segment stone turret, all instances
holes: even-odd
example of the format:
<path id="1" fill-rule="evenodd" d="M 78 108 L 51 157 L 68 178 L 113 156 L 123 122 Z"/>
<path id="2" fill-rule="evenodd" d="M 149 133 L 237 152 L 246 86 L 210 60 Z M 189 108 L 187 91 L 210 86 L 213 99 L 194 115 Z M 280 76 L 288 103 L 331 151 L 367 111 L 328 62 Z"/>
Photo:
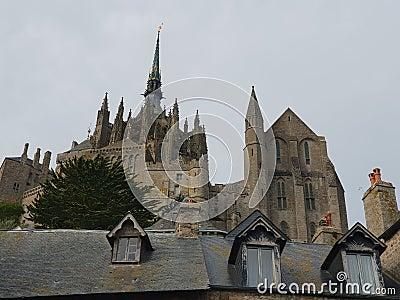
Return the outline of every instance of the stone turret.
<path id="1" fill-rule="evenodd" d="M 46 151 L 44 155 L 43 161 L 42 164 L 42 176 L 43 180 L 46 180 L 48 178 L 49 168 L 51 160 L 51 154 L 53 154 L 49 151 Z"/>
<path id="2" fill-rule="evenodd" d="M 179 122 L 179 109 L 177 101 L 177 98 L 175 98 L 175 102 L 173 106 L 173 124 L 175 124 Z"/>
<path id="3" fill-rule="evenodd" d="M 33 162 L 33 166 L 35 169 L 39 169 L 40 152 L 42 150 L 39 148 L 37 148 L 36 153 L 35 151 Z"/>
<path id="4" fill-rule="evenodd" d="M 251 193 L 254 189 L 258 180 L 261 171 L 262 159 L 262 152 L 264 132 L 264 126 L 263 119 L 255 91 L 254 86 L 252 86 L 251 96 L 250 98 L 246 115 L 245 126 L 245 149 L 244 147 L 245 169 L 244 167 L 245 174 L 244 178 L 246 183 L 245 188 Z"/>
<path id="5" fill-rule="evenodd" d="M 108 109 L 108 93 L 106 92 L 100 109 L 98 112 L 95 130 L 93 135 L 92 138 L 92 142 L 95 148 L 101 148 L 108 145 L 109 143 L 111 133 L 111 129 L 109 121 L 110 113 Z"/>
<path id="6" fill-rule="evenodd" d="M 117 114 L 115 118 L 111 133 L 110 144 L 114 143 L 123 139 L 124 129 L 124 123 L 123 119 L 124 107 L 123 96 L 120 103 Z"/>
<path id="7" fill-rule="evenodd" d="M 391 183 L 382 181 L 381 176 L 380 168 L 376 168 L 369 175 L 371 185 L 365 193 L 362 199 L 363 201 L 367 228 L 377 237 L 382 234 L 398 220 L 399 216 L 398 208 L 395 193 L 395 188 Z"/>
<path id="8" fill-rule="evenodd" d="M 188 133 L 188 122 L 187 118 L 185 118 L 184 127 L 184 133 Z"/>
<path id="9" fill-rule="evenodd" d="M 21 160 L 20 160 L 22 165 L 25 165 L 27 161 L 27 155 L 29 154 L 27 154 L 29 146 L 29 143 L 25 143 L 23 152 L 21 156 Z"/>

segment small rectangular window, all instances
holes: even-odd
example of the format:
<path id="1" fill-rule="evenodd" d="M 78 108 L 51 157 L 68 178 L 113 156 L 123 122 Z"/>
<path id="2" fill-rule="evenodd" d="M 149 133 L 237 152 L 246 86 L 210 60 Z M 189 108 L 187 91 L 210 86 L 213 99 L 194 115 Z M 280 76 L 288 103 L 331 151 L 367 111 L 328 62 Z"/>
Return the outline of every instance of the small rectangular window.
<path id="1" fill-rule="evenodd" d="M 118 239 L 118 245 L 116 257 L 116 261 L 122 261 L 120 262 L 127 261 L 133 261 L 137 260 L 138 240 L 138 238 L 134 237 L 129 238 L 125 237 L 123 237 Z"/>
<path id="2" fill-rule="evenodd" d="M 176 180 L 182 180 L 183 176 L 183 174 L 179 173 L 177 174 L 176 175 Z"/>
<path id="3" fill-rule="evenodd" d="M 273 249 L 264 247 L 247 247 L 247 285 L 251 287 L 256 287 L 259 283 L 264 282 L 266 278 L 268 285 L 274 282 L 273 275 Z"/>
<path id="4" fill-rule="evenodd" d="M 362 286 L 367 283 L 371 284 L 370 292 L 372 293 L 376 290 L 375 273 L 373 266 L 373 259 L 371 253 L 347 253 L 348 271 L 348 282 L 353 283 L 357 283 L 359 287 L 359 292 L 363 294 Z"/>

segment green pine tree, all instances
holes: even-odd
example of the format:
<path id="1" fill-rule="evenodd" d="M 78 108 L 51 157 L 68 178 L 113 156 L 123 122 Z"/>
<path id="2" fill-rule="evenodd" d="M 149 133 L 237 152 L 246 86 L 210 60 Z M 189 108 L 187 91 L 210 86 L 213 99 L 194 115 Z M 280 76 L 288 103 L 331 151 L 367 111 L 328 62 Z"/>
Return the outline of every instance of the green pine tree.
<path id="1" fill-rule="evenodd" d="M 154 215 L 147 211 L 135 198 L 126 180 L 121 161 L 113 162 L 102 156 L 98 156 L 93 159 L 75 158 L 61 165 L 59 172 L 52 171 L 52 179 L 43 184 L 43 192 L 39 199 L 28 207 L 30 220 L 38 224 L 40 228 L 100 229 L 112 229 L 123 217 L 130 210 L 141 226 L 146 227 L 153 223 Z M 149 191 L 149 187 L 139 187 L 135 183 L 135 194 L 143 195 Z"/>

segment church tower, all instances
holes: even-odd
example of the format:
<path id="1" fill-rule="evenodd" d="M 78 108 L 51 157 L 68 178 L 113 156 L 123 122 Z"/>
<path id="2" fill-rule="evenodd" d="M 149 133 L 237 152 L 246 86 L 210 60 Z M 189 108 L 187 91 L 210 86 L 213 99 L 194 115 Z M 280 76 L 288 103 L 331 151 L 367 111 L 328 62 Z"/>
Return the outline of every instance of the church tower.
<path id="1" fill-rule="evenodd" d="M 263 119 L 257 98 L 254 87 L 253 85 L 246 115 L 245 126 L 245 137 L 244 160 L 245 161 L 244 170 L 245 188 L 250 194 L 254 189 L 260 175 L 262 163 L 262 153 L 261 149 L 264 145 L 264 124 Z"/>

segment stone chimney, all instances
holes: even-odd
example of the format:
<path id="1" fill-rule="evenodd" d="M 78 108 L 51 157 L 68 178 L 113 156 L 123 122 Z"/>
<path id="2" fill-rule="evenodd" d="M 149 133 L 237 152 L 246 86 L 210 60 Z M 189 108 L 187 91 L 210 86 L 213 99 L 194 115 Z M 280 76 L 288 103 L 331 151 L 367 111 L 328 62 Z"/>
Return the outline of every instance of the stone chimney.
<path id="1" fill-rule="evenodd" d="M 368 230 L 378 237 L 388 229 L 392 225 L 396 222 L 399 217 L 398 208 L 395 193 L 395 188 L 391 183 L 382 181 L 381 176 L 380 168 L 375 168 L 372 173 L 369 174 L 371 185 L 364 194 L 362 200 L 363 200 L 366 223 Z"/>
<path id="2" fill-rule="evenodd" d="M 22 165 L 25 165 L 27 161 L 27 154 L 29 146 L 29 143 L 25 143 L 23 152 L 21 156 L 21 160 L 20 160 Z"/>
<path id="3" fill-rule="evenodd" d="M 312 243 L 321 244 L 327 244 L 331 246 L 333 246 L 342 236 L 343 235 L 340 229 L 338 228 L 333 227 L 330 211 L 325 215 L 325 217 L 321 219 L 314 235 L 312 239 Z"/>
<path id="4" fill-rule="evenodd" d="M 191 199 L 185 198 L 180 206 L 178 215 L 176 219 L 175 228 L 175 233 L 178 237 L 183 238 L 197 238 L 199 234 L 199 225 L 197 221 L 199 217 L 200 206 Z"/>
<path id="5" fill-rule="evenodd" d="M 36 169 L 38 169 L 39 166 L 40 154 L 41 149 L 39 148 L 37 148 L 35 155 L 34 153 L 33 167 Z"/>

